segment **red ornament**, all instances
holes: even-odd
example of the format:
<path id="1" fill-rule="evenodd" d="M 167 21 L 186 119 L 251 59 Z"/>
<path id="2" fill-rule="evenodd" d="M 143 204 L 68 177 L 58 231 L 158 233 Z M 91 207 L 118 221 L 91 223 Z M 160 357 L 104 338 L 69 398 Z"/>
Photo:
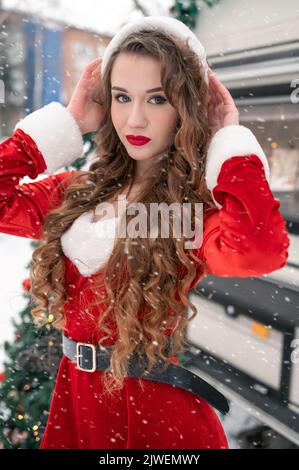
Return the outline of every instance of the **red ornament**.
<path id="1" fill-rule="evenodd" d="M 30 278 L 26 278 L 22 283 L 23 290 L 28 292 L 30 290 L 31 284 L 31 280 Z"/>
<path id="2" fill-rule="evenodd" d="M 18 331 L 15 335 L 15 340 L 18 341 L 22 338 L 22 336 Z"/>
<path id="3" fill-rule="evenodd" d="M 173 357 L 168 358 L 168 361 L 175 365 L 179 364 L 179 359 L 175 356 L 171 356 Z"/>
<path id="4" fill-rule="evenodd" d="M 4 372 L 0 372 L 0 382 L 4 382 L 6 380 L 6 376 Z"/>

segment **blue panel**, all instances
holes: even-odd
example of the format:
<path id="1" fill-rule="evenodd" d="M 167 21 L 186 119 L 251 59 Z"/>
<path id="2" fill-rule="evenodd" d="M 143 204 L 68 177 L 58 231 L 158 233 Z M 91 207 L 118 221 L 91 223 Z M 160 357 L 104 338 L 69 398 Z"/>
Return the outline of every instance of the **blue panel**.
<path id="1" fill-rule="evenodd" d="M 25 42 L 25 52 L 26 56 L 25 61 L 25 65 L 26 89 L 25 93 L 28 98 L 25 103 L 26 103 L 26 109 L 29 109 L 25 113 L 34 111 L 34 98 L 35 76 L 35 44 L 36 24 L 28 20 L 28 21 L 22 23 L 23 27 Z"/>
<path id="2" fill-rule="evenodd" d="M 54 31 L 44 28 L 43 35 L 43 75 L 42 98 L 41 107 L 53 101 L 60 101 L 62 85 L 61 81 L 62 77 L 61 69 L 62 59 L 61 54 L 62 56 L 62 32 L 58 31 Z"/>

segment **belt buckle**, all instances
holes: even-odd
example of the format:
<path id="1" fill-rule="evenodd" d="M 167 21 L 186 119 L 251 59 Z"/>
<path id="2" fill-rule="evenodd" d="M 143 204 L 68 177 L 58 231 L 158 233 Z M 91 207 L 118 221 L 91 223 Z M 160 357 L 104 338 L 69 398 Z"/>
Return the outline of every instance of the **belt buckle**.
<path id="1" fill-rule="evenodd" d="M 76 348 L 76 361 L 78 369 L 82 371 L 90 372 L 94 372 L 96 369 L 96 349 L 95 345 L 86 343 L 78 342 L 77 341 Z M 80 347 L 87 347 L 91 348 L 92 352 L 92 368 L 85 368 L 81 366 L 80 365 L 80 357 L 82 357 L 82 354 L 80 354 Z"/>

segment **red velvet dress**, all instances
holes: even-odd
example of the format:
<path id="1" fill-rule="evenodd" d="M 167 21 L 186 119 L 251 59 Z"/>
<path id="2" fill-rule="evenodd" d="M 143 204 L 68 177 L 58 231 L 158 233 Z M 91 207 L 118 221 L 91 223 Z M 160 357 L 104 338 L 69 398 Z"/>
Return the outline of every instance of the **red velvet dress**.
<path id="1" fill-rule="evenodd" d="M 123 449 L 127 448 L 158 449 L 205 449 L 228 448 L 228 442 L 219 418 L 213 408 L 204 400 L 180 388 L 148 380 L 143 380 L 144 391 L 136 378 L 127 378 L 117 400 L 102 397 L 101 370 L 91 373 L 78 370 L 75 364 L 63 354 L 58 372 L 50 408 L 50 413 L 40 449 Z M 265 177 L 263 166 L 258 156 L 252 155 L 228 158 L 222 165 L 213 194 L 222 207 L 205 216 L 203 243 L 196 254 L 207 263 L 209 273 L 221 276 L 234 276 L 245 277 L 265 274 L 283 267 L 287 262 L 289 241 L 284 220 L 279 211 L 280 202 L 274 198 Z M 57 206 L 61 202 L 70 172 L 55 174 L 38 181 L 19 185 L 19 180 L 25 176 L 35 179 L 47 166 L 34 140 L 20 129 L 16 129 L 12 136 L 0 145 L 0 232 L 35 239 L 42 238 L 42 224 L 48 210 Z M 71 261 L 65 256 L 66 267 L 65 274 L 68 297 L 65 307 L 67 323 L 64 333 L 73 340 L 96 344 L 99 337 L 95 332 L 93 321 L 84 315 L 84 306 L 89 294 L 88 289 L 84 291 L 95 275 L 83 277 Z M 198 274 L 192 288 L 203 273 L 198 265 Z M 102 313 L 96 308 L 95 317 Z"/>

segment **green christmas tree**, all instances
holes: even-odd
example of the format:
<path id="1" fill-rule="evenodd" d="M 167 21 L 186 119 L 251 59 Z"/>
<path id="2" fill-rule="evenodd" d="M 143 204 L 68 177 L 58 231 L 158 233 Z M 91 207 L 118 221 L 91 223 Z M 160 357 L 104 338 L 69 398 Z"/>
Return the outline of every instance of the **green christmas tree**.
<path id="1" fill-rule="evenodd" d="M 199 17 L 201 9 L 199 5 L 197 0 L 175 0 L 174 5 L 170 8 L 170 12 L 172 16 L 186 24 L 190 29 L 195 29 L 197 21 Z M 220 1 L 218 0 L 203 0 L 208 7 L 212 7 Z"/>
<path id="2" fill-rule="evenodd" d="M 28 304 L 25 309 L 21 311 L 19 320 L 13 320 L 13 325 L 15 329 L 15 339 L 13 343 L 5 342 L 4 347 L 7 358 L 4 364 L 4 371 L 0 388 L 0 447 L 13 449 L 26 448 L 38 448 L 47 420 L 49 404 L 49 398 L 52 392 L 62 352 L 60 342 L 60 337 L 57 330 L 53 329 L 51 325 L 51 315 L 48 316 L 48 323 L 43 328 L 38 330 L 33 324 L 30 311 L 28 290 L 30 286 L 30 279 L 23 280 L 24 296 L 28 298 Z"/>

